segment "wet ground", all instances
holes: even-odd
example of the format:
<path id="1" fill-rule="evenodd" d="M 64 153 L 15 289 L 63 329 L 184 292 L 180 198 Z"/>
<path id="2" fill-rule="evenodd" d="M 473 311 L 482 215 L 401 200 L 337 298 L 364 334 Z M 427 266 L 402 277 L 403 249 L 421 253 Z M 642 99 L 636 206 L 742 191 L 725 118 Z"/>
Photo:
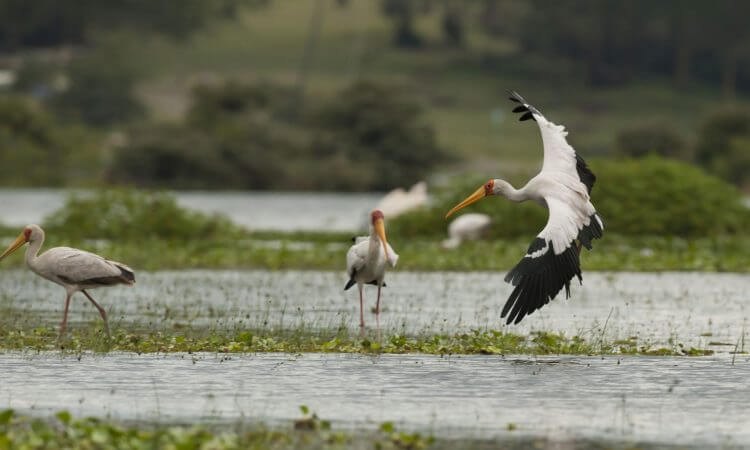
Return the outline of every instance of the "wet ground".
<path id="1" fill-rule="evenodd" d="M 290 192 L 219 192 L 182 191 L 173 193 L 181 206 L 205 213 L 217 213 L 227 216 L 235 223 L 249 229 L 290 231 L 301 230 L 351 231 L 360 229 L 365 225 L 368 211 L 375 206 L 383 194 L 373 193 L 312 193 Z M 41 223 L 45 217 L 63 206 L 69 191 L 53 189 L 0 189 L 0 203 L 4 208 L 2 224 L 22 227 L 30 223 Z"/>
<path id="2" fill-rule="evenodd" d="M 393 421 L 402 429 L 411 429 L 446 437 L 515 439 L 528 436 L 564 439 L 586 439 L 712 446 L 750 445 L 750 362 L 747 355 L 733 361 L 728 355 L 708 358 L 605 357 L 504 357 L 488 356 L 450 357 L 407 355 L 368 356 L 307 354 L 303 355 L 262 354 L 225 357 L 218 355 L 142 355 L 72 356 L 7 353 L 0 355 L 3 381 L 0 385 L 0 408 L 9 406 L 30 414 L 46 414 L 65 408 L 80 416 L 92 415 L 119 420 L 178 422 L 287 422 L 300 417 L 299 405 L 307 405 L 323 419 L 331 420 L 335 429 L 375 428 L 384 421 Z"/>
<path id="3" fill-rule="evenodd" d="M 720 352 L 733 351 L 750 332 L 750 275 L 705 273 L 585 273 L 583 286 L 573 285 L 571 299 L 559 298 L 527 318 L 520 325 L 506 326 L 500 318 L 501 309 L 510 291 L 501 273 L 483 272 L 419 273 L 395 272 L 387 276 L 388 287 L 383 290 L 382 330 L 387 333 L 452 333 L 476 329 L 499 329 L 522 334 L 532 331 L 562 332 L 591 339 L 622 339 L 637 337 L 639 342 L 657 345 L 683 344 L 687 347 L 708 348 Z M 93 291 L 93 295 L 107 308 L 113 323 L 135 323 L 154 328 L 190 325 L 224 328 L 289 329 L 329 329 L 343 327 L 355 330 L 358 324 L 357 288 L 344 292 L 345 273 L 306 271 L 183 271 L 176 272 L 139 273 L 136 286 Z M 0 310 L 4 310 L 5 320 L 24 320 L 55 325 L 61 318 L 64 296 L 62 289 L 24 270 L 3 271 L 0 289 Z M 70 316 L 73 324 L 95 319 L 99 316 L 81 294 L 74 297 Z M 374 307 L 376 290 L 368 285 L 365 295 L 367 308 Z M 375 317 L 368 312 L 366 320 L 370 326 L 375 326 Z"/>
<path id="4" fill-rule="evenodd" d="M 227 423 L 246 422 L 284 423 L 300 417 L 299 405 L 307 405 L 338 428 L 376 428 L 382 421 L 394 421 L 399 427 L 448 437 L 509 439 L 547 437 L 558 441 L 588 439 L 606 442 L 638 442 L 721 447 L 750 445 L 750 355 L 733 352 L 744 349 L 750 314 L 750 275 L 702 273 L 586 273 L 583 286 L 573 285 L 571 300 L 556 300 L 518 325 L 506 327 L 498 316 L 509 291 L 501 273 L 396 273 L 389 274 L 381 322 L 384 333 L 451 333 L 478 328 L 502 329 L 521 334 L 539 330 L 609 339 L 637 336 L 640 342 L 714 349 L 713 357 L 535 357 L 387 355 L 381 356 L 256 354 L 240 355 L 196 354 L 145 355 L 123 354 L 0 353 L 0 408 L 9 407 L 40 416 L 65 408 L 77 415 L 93 415 L 120 420 Z M 190 271 L 139 273 L 136 287 L 93 291 L 110 312 L 112 323 L 136 323 L 156 330 L 184 325 L 292 330 L 345 327 L 356 331 L 358 316 L 357 290 L 343 291 L 344 273 L 304 271 Z M 3 271 L 0 286 L 0 323 L 57 324 L 62 313 L 63 290 L 25 271 Z M 72 327 L 99 317 L 83 297 L 76 297 L 71 313 Z M 367 288 L 367 306 L 374 306 L 375 288 Z M 367 313 L 368 324 L 374 325 L 374 315 Z"/>

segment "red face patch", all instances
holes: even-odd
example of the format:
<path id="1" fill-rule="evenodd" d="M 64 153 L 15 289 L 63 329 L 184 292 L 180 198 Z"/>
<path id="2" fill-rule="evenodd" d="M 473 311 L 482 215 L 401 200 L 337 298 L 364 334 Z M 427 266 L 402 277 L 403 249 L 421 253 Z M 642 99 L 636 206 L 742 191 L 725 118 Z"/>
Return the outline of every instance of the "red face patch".
<path id="1" fill-rule="evenodd" d="M 494 180 L 490 179 L 484 186 L 485 196 L 487 196 L 492 195 L 493 191 L 494 184 Z"/>
<path id="2" fill-rule="evenodd" d="M 26 228 L 23 233 L 25 237 L 27 243 L 30 239 L 32 231 L 30 228 Z"/>
<path id="3" fill-rule="evenodd" d="M 382 211 L 378 210 L 374 210 L 371 214 L 371 220 L 373 224 L 379 219 L 384 219 L 384 215 L 383 215 Z"/>

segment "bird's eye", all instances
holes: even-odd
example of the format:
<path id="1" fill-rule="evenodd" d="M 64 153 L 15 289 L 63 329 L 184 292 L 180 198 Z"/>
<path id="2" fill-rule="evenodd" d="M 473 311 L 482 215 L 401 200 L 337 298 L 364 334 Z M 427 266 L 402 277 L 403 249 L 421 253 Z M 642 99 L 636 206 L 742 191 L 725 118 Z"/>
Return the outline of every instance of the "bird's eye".
<path id="1" fill-rule="evenodd" d="M 27 241 L 30 239 L 32 231 L 31 229 L 25 229 L 24 231 L 24 235 Z"/>

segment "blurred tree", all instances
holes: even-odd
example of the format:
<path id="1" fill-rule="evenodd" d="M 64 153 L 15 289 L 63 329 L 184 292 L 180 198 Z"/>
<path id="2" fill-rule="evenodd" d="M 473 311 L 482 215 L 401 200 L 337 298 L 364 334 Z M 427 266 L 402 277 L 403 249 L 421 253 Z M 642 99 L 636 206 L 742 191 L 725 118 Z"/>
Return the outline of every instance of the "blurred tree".
<path id="1" fill-rule="evenodd" d="M 394 21 L 394 42 L 396 46 L 409 48 L 420 47 L 424 41 L 417 33 L 415 29 L 414 22 L 417 15 L 424 12 L 429 5 L 429 0 L 383 0 L 382 5 L 383 13 Z"/>
<path id="2" fill-rule="evenodd" d="M 750 110 L 744 109 L 728 109 L 714 114 L 707 119 L 703 125 L 699 134 L 696 155 L 696 161 L 713 173 L 739 185 L 747 185 L 750 181 Z"/>
<path id="3" fill-rule="evenodd" d="M 670 158 L 676 158 L 688 160 L 691 159 L 685 141 L 679 133 L 667 123 L 663 122 L 651 122 L 624 130 L 617 134 L 616 143 L 616 149 L 618 153 L 625 156 L 638 157 L 642 157 L 650 154 L 654 154 Z"/>
<path id="4" fill-rule="evenodd" d="M 60 95 L 53 99 L 54 108 L 65 118 L 79 120 L 95 126 L 103 126 L 126 121 L 142 116 L 145 112 L 144 108 L 134 97 L 132 92 L 137 78 L 137 71 L 126 58 L 119 58 L 111 52 L 101 50 L 73 60 L 68 68 L 69 86 Z"/>
<path id="5" fill-rule="evenodd" d="M 236 16 L 241 6 L 265 5 L 270 0 L 110 0 L 106 2 L 94 0 L 79 0 L 72 2 L 52 0 L 36 0 L 31 8 L 28 2 L 21 0 L 0 0 L 0 49 L 11 50 L 26 47 L 45 47 L 85 43 L 94 31 L 108 31 L 122 27 L 152 31 L 179 38 L 184 38 L 194 31 L 204 27 L 216 18 L 232 18 Z"/>
<path id="6" fill-rule="evenodd" d="M 433 167 L 445 159 L 445 155 L 437 145 L 433 129 L 423 121 L 421 107 L 400 90 L 371 82 L 359 82 L 344 90 L 334 102 L 322 109 L 321 118 L 323 126 L 331 132 L 329 145 L 343 150 L 360 171 L 360 175 L 365 176 L 367 172 L 376 176 L 365 189 L 387 190 L 397 186 L 409 186 L 427 176 Z"/>
<path id="7" fill-rule="evenodd" d="M 0 96 L 0 177 L 5 185 L 26 186 L 59 186 L 77 181 L 75 176 L 85 176 L 88 182 L 96 182 L 98 177 L 97 171 L 99 162 L 95 156 L 94 137 L 78 127 L 62 127 L 55 123 L 52 117 L 43 110 L 39 104 L 19 97 Z"/>

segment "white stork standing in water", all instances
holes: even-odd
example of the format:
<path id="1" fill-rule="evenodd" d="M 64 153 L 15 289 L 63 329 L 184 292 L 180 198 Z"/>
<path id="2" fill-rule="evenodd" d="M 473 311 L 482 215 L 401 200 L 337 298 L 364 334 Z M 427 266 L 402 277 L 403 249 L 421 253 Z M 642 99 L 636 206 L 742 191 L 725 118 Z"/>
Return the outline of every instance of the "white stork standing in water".
<path id="1" fill-rule="evenodd" d="M 360 327 L 364 330 L 363 295 L 363 284 L 372 284 L 377 286 L 377 301 L 375 309 L 376 319 L 379 325 L 381 287 L 385 286 L 384 279 L 386 266 L 395 267 L 399 257 L 388 243 L 386 238 L 383 213 L 377 209 L 371 212 L 371 227 L 370 236 L 354 237 L 354 243 L 347 252 L 347 273 L 350 278 L 346 284 L 344 290 L 351 288 L 354 284 L 358 284 L 360 304 Z"/>
<path id="2" fill-rule="evenodd" d="M 533 241 L 524 257 L 505 277 L 505 281 L 515 286 L 502 311 L 501 317 L 507 317 L 507 323 L 516 323 L 554 299 L 564 286 L 567 299 L 570 295 L 570 281 L 575 276 L 582 281 L 579 257 L 581 246 L 591 249 L 591 241 L 602 236 L 604 224 L 590 200 L 590 193 L 596 179 L 583 160 L 567 142 L 565 128 L 548 121 L 538 110 L 528 103 L 517 92 L 510 92 L 510 100 L 520 104 L 512 112 L 522 112 L 521 121 L 532 119 L 536 121 L 541 131 L 544 150 L 543 166 L 541 172 L 520 189 L 516 189 L 503 179 L 492 179 L 448 212 L 447 216 L 487 196 L 501 195 L 512 201 L 521 202 L 528 200 L 536 201 L 548 209 L 549 217 L 546 225 Z"/>
<path id="3" fill-rule="evenodd" d="M 133 270 L 121 263 L 107 260 L 97 255 L 81 250 L 65 247 L 52 248 L 40 255 L 38 253 L 45 239 L 44 231 L 38 225 L 28 225 L 13 243 L 6 250 L 0 257 L 0 261 L 27 243 L 30 243 L 25 256 L 26 263 L 30 270 L 42 277 L 65 288 L 66 293 L 64 313 L 60 329 L 60 338 L 64 337 L 66 329 L 69 306 L 71 298 L 78 291 L 82 292 L 97 309 L 104 321 L 106 333 L 110 335 L 106 312 L 91 296 L 87 291 L 91 289 L 122 284 L 131 285 L 135 283 Z"/>

